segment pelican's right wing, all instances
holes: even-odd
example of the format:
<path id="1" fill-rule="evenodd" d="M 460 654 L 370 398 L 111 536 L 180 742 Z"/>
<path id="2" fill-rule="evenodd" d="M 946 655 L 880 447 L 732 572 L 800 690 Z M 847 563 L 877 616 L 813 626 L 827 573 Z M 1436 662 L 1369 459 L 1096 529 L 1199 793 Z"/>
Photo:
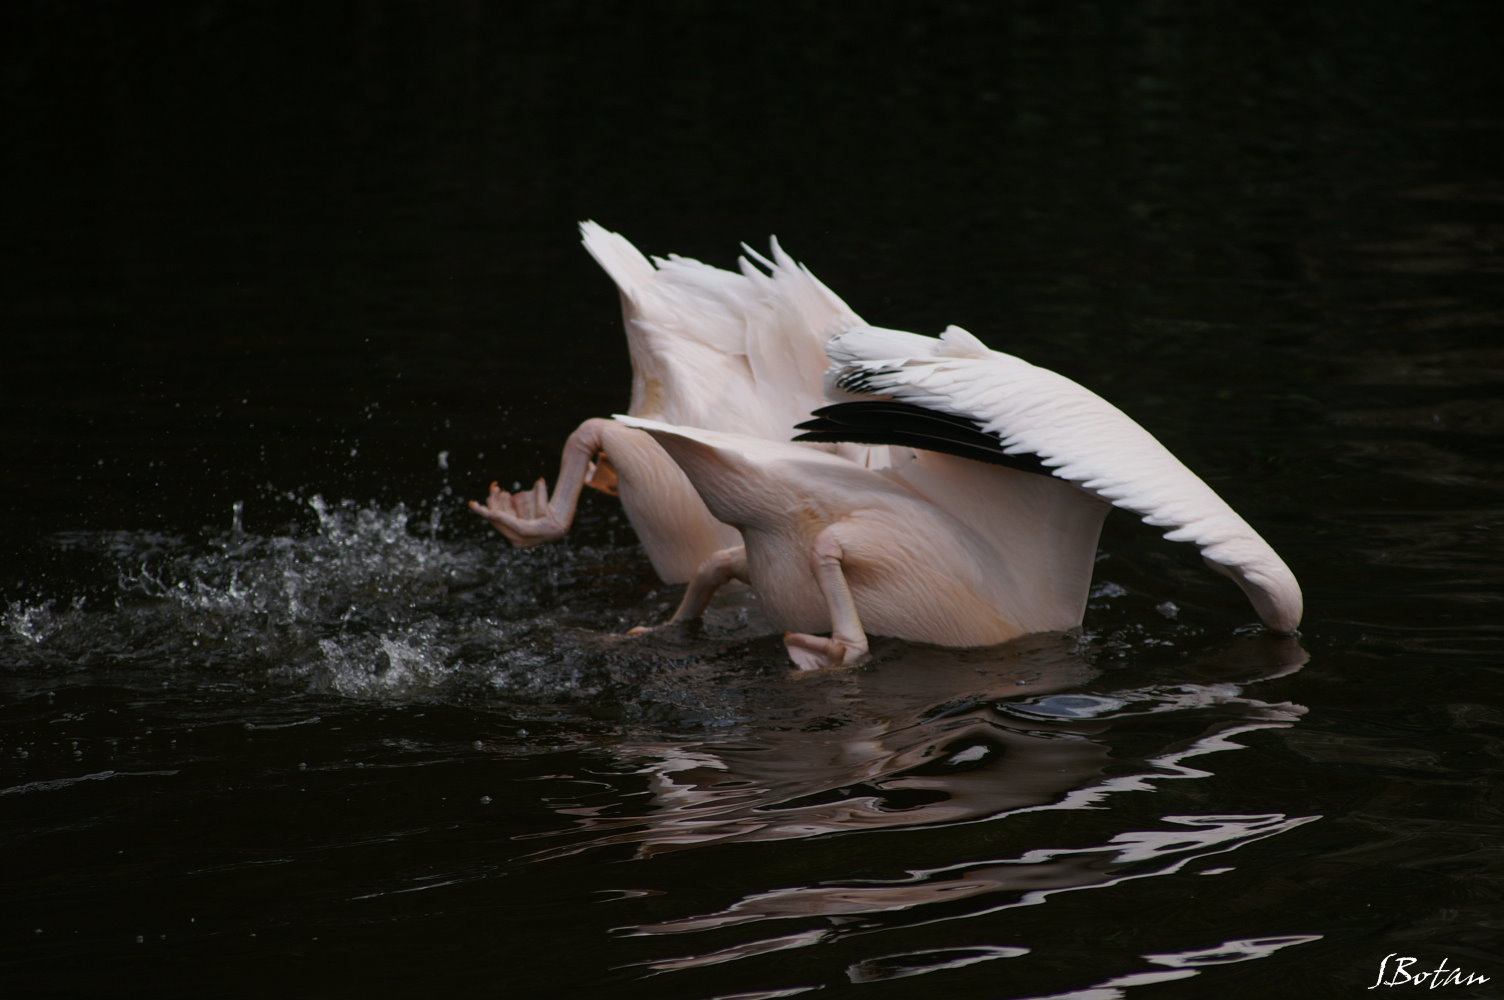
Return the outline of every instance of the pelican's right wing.
<path id="1" fill-rule="evenodd" d="M 856 327 L 831 340 L 826 351 L 835 364 L 827 380 L 854 401 L 822 407 L 799 440 L 839 440 L 908 445 L 1042 472 L 1075 484 L 1163 529 L 1170 540 L 1196 542 L 1208 564 L 1238 582 L 1270 629 L 1293 632 L 1302 617 L 1302 595 L 1293 574 L 1275 552 L 1228 504 L 1143 428 L 1117 408 L 1068 378 L 987 348 L 968 332 L 952 326 L 939 339 Z"/>

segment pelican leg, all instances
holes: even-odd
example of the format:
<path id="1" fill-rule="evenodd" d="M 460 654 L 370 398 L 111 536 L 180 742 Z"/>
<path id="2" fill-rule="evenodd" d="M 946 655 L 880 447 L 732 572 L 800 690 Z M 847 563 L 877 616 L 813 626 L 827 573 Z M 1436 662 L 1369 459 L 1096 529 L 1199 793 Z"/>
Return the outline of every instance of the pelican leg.
<path id="1" fill-rule="evenodd" d="M 486 502 L 468 501 L 469 508 L 488 521 L 516 547 L 523 548 L 562 538 L 568 531 L 574 518 L 581 489 L 588 478 L 599 474 L 593 459 L 602 449 L 602 432 L 611 422 L 596 417 L 584 422 L 570 435 L 563 449 L 558 476 L 552 498 L 543 479 L 539 478 L 531 489 L 509 494 L 493 482 Z"/>
<path id="2" fill-rule="evenodd" d="M 661 626 L 638 626 L 629 630 L 628 635 L 641 635 L 658 628 L 701 617 L 717 589 L 732 579 L 747 581 L 748 577 L 745 548 L 738 546 L 716 551 L 702 562 L 687 586 L 684 596 L 671 618 Z"/>
<path id="3" fill-rule="evenodd" d="M 855 602 L 841 565 L 843 551 L 831 528 L 826 528 L 817 535 L 810 553 L 811 565 L 818 585 L 826 600 L 832 624 L 832 633 L 829 638 L 801 633 L 785 632 L 784 642 L 789 655 L 799 669 L 808 670 L 854 665 L 867 657 L 868 643 Z"/>

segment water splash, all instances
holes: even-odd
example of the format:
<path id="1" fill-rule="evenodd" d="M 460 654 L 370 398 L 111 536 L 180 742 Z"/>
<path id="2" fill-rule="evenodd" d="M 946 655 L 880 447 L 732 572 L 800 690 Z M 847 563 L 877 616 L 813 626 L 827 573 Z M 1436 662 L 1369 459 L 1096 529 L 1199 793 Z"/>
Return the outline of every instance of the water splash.
<path id="1" fill-rule="evenodd" d="M 731 669 L 756 678 L 759 664 L 783 670 L 776 638 L 745 644 L 759 633 L 745 607 L 718 611 L 705 629 L 630 641 L 621 635 L 629 626 L 663 615 L 674 595 L 658 588 L 636 546 L 555 545 L 517 552 L 480 527 L 451 539 L 440 531 L 439 503 L 430 511 L 313 496 L 301 501 L 302 522 L 274 532 L 247 529 L 247 504 L 233 503 L 228 526 L 191 539 L 145 532 L 68 533 L 52 543 L 87 565 L 74 581 L 88 596 L 42 592 L 0 608 L 0 640 L 7 654 L 0 680 L 18 690 L 45 689 L 83 671 L 107 670 L 109 683 L 145 687 L 210 683 L 267 684 L 354 699 L 396 701 L 481 699 L 554 712 L 720 726 L 736 718 L 749 683 L 721 676 Z M 739 641 L 728 661 L 726 637 Z"/>
<path id="2" fill-rule="evenodd" d="M 60 615 L 54 611 L 52 602 L 34 603 L 18 601 L 0 613 L 0 628 L 21 639 L 34 643 L 42 643 L 61 628 Z M 72 610 L 76 611 L 80 601 L 76 600 Z"/>

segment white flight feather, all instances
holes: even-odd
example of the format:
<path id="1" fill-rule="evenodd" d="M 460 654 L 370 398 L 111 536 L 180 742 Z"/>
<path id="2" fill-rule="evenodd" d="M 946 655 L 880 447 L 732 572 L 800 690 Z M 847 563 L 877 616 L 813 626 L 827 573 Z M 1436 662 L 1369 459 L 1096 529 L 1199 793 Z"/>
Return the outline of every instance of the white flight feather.
<path id="1" fill-rule="evenodd" d="M 1055 476 L 1075 484 L 1163 529 L 1170 540 L 1196 542 L 1209 564 L 1238 581 L 1270 627 L 1292 630 L 1300 618 L 1300 590 L 1287 566 L 1254 529 L 1155 438 L 1115 406 L 1070 379 L 1007 354 L 990 350 L 968 332 L 952 326 L 939 339 L 862 327 L 848 330 L 830 341 L 826 352 L 835 364 L 826 379 L 840 382 L 858 396 L 881 396 L 973 420 L 998 437 L 1006 454 L 1036 454 Z M 892 348 L 906 345 L 908 349 L 894 355 Z"/>

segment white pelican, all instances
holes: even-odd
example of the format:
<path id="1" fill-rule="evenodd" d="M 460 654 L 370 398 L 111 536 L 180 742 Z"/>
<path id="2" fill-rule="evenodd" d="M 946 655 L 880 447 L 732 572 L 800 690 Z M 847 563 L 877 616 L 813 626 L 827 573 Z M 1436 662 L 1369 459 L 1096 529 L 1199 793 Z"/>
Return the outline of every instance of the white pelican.
<path id="1" fill-rule="evenodd" d="M 785 443 L 623 416 L 617 420 L 651 433 L 682 468 L 716 518 L 739 528 L 745 545 L 717 553 L 699 568 L 671 622 L 698 616 L 718 584 L 736 576 L 750 583 L 798 667 L 809 669 L 853 663 L 867 654 L 866 632 L 950 646 L 990 645 L 1029 633 L 1067 629 L 1082 623 L 1100 527 L 1111 505 L 1131 510 L 1175 540 L 1197 542 L 1207 563 L 1238 583 L 1270 630 L 1293 632 L 1301 617 L 1301 593 L 1291 571 L 1251 527 L 1144 429 L 1095 394 L 1064 377 L 993 350 L 955 326 L 937 338 L 857 326 L 829 341 L 832 394 L 851 400 L 818 410 L 803 439 L 894 444 L 926 449 L 881 471 Z"/>
<path id="2" fill-rule="evenodd" d="M 772 241 L 770 260 L 745 249 L 767 272 L 741 258 L 739 272 L 729 272 L 678 256 L 650 261 L 624 238 L 589 221 L 580 226 L 584 246 L 618 286 L 633 373 L 629 414 L 662 422 L 788 440 L 794 425 L 822 402 L 822 379 L 827 363 L 822 347 L 831 336 L 861 321 L 847 305 Z M 667 583 L 686 582 L 710 554 L 739 543 L 736 531 L 711 516 L 680 469 L 646 433 L 606 419 L 590 419 L 573 432 L 564 448 L 552 498 L 541 477 L 531 490 L 509 493 L 493 483 L 485 503 L 470 501 L 468 507 L 487 520 L 517 548 L 562 538 L 571 525 L 583 484 L 617 494 L 658 575 Z M 867 448 L 845 445 L 841 450 L 859 458 Z"/>

